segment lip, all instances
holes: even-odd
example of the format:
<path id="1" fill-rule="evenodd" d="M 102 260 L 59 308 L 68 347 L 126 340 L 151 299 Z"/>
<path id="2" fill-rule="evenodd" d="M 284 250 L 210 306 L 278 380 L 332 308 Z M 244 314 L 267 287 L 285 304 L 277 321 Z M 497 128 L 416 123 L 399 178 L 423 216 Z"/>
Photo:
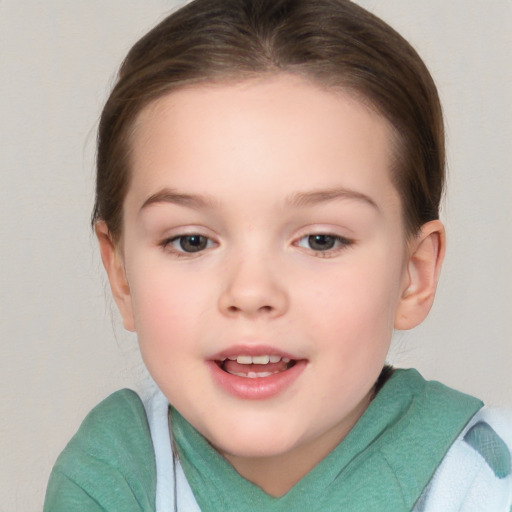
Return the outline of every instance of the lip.
<path id="1" fill-rule="evenodd" d="M 265 400 L 276 396 L 285 391 L 301 374 L 307 365 L 307 360 L 298 358 L 292 354 L 286 353 L 268 346 L 234 346 L 217 354 L 206 362 L 209 367 L 214 381 L 219 387 L 229 394 L 237 398 L 248 400 Z M 277 355 L 295 361 L 295 364 L 287 370 L 265 377 L 247 378 L 231 374 L 225 371 L 219 366 L 218 361 L 237 355 L 249 355 L 253 356 L 266 355 Z"/>

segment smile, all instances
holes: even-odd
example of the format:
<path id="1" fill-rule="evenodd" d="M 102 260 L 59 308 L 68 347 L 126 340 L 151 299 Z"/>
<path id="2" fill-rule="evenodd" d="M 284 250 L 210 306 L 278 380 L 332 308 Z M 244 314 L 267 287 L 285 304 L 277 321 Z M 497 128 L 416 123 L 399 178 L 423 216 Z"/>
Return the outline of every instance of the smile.
<path id="1" fill-rule="evenodd" d="M 216 382 L 223 390 L 239 398 L 250 399 L 266 399 L 279 394 L 292 384 L 306 366 L 307 360 L 295 358 L 289 355 L 282 355 L 261 349 L 256 351 L 253 347 L 253 354 L 248 353 L 250 349 L 244 349 L 239 351 L 231 350 L 229 354 L 225 353 L 217 356 L 209 362 Z"/>

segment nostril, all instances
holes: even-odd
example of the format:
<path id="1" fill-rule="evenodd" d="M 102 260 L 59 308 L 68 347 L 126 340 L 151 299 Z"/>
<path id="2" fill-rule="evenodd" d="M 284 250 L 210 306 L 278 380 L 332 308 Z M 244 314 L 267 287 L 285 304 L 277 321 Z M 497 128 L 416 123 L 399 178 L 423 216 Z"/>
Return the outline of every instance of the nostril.
<path id="1" fill-rule="evenodd" d="M 257 309 L 258 312 L 268 313 L 272 312 L 274 308 L 272 306 L 266 305 L 258 308 Z M 232 305 L 228 307 L 228 311 L 231 313 L 237 313 L 244 310 L 244 308 L 233 305 Z"/>

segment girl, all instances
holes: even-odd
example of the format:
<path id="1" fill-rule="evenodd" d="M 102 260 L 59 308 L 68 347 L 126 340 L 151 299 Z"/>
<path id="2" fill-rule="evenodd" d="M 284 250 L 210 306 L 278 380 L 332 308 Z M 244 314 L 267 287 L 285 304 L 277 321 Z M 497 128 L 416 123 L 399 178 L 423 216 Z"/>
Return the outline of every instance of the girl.
<path id="1" fill-rule="evenodd" d="M 74 510 L 363 510 L 367 511 L 510 510 L 512 494 L 510 451 L 496 432 L 495 420 L 479 400 L 426 380 L 413 370 L 394 370 L 384 365 L 393 329 L 410 329 L 422 322 L 431 307 L 445 248 L 444 229 L 438 218 L 444 179 L 443 123 L 436 89 L 424 64 L 405 40 L 380 20 L 347 0 L 195 0 L 163 21 L 131 49 L 103 111 L 99 129 L 96 200 L 93 217 L 103 262 L 126 329 L 136 332 L 143 358 L 156 385 L 154 395 L 143 403 L 134 392 L 120 390 L 93 410 L 57 461 L 48 486 L 45 511 Z"/>

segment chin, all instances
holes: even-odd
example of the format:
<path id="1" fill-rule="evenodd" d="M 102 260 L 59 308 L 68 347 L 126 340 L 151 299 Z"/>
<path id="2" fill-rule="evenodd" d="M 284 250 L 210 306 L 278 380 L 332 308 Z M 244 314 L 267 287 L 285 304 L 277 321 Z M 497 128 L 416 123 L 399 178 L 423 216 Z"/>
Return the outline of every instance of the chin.
<path id="1" fill-rule="evenodd" d="M 284 430 L 275 427 L 264 430 L 260 429 L 248 429 L 242 430 L 237 433 L 232 432 L 220 439 L 209 441 L 218 451 L 224 455 L 230 455 L 234 457 L 247 458 L 267 458 L 280 456 L 292 451 L 296 447 L 301 444 L 300 440 L 290 434 L 286 434 Z"/>
<path id="2" fill-rule="evenodd" d="M 214 445 L 217 450 L 224 456 L 249 459 L 259 459 L 277 457 L 281 456 L 289 452 L 292 447 L 284 446 L 280 443 L 275 443 L 280 445 L 275 447 L 273 443 L 267 446 L 257 447 L 253 445 L 248 445 L 246 441 L 244 443 L 238 444 L 231 442 L 225 445 L 220 446 L 218 445 Z"/>

